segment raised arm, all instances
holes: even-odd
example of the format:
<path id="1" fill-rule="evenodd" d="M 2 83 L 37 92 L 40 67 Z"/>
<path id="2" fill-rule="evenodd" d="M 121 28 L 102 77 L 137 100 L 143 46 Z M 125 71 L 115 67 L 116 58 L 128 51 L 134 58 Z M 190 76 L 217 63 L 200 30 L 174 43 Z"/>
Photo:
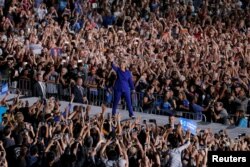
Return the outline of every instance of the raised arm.
<path id="1" fill-rule="evenodd" d="M 184 144 L 178 148 L 176 149 L 181 152 L 187 148 L 188 148 L 188 147 L 190 144 L 190 140 L 191 134 L 189 130 L 188 130 L 186 134 L 187 141 L 184 143 L 186 144 Z"/>
<path id="2" fill-rule="evenodd" d="M 118 67 L 113 64 L 115 63 L 111 62 L 112 69 L 116 72 L 118 71 Z"/>
<path id="3" fill-rule="evenodd" d="M 190 141 L 188 140 L 187 142 L 178 148 L 177 147 L 178 151 L 180 151 L 181 152 L 187 148 L 188 148 L 189 144 L 190 146 Z"/>

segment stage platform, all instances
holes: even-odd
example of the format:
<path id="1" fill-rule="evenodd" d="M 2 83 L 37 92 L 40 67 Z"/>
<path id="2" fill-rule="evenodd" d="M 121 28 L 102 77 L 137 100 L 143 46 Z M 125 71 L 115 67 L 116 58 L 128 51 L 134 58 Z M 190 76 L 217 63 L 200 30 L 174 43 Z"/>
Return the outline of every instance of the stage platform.
<path id="1" fill-rule="evenodd" d="M 200 122 L 196 121 L 199 129 L 204 129 L 211 128 L 215 134 L 216 133 L 218 132 L 222 129 L 227 129 L 227 131 L 228 135 L 232 138 L 238 137 L 239 134 L 246 133 L 246 135 L 250 135 L 250 128 L 241 128 L 233 126 L 226 126 L 221 124 L 215 123 Z M 141 116 L 141 120 L 144 121 L 142 120 L 156 119 L 158 125 L 164 125 L 168 123 L 168 116 L 157 115 L 144 113 L 139 112 L 135 112 L 135 115 L 136 117 Z M 90 115 L 94 115 L 101 112 L 101 107 L 93 106 L 91 106 L 91 111 Z M 121 119 L 124 120 L 125 120 L 129 119 L 128 112 L 129 111 L 119 110 L 117 111 L 122 115 Z M 30 98 L 25 97 L 21 97 L 22 100 L 28 100 L 30 105 L 37 101 L 38 99 L 39 98 L 33 97 L 28 97 Z M 61 106 L 61 111 L 64 111 L 69 102 L 63 101 L 60 102 Z M 8 101 L 14 98 L 17 95 L 12 94 L 7 98 L 7 102 Z M 109 107 L 107 110 L 107 113 L 111 113 L 111 109 Z M 179 119 L 177 117 L 176 122 L 176 124 L 179 123 Z M 4 95 L 0 95 L 0 99 L 2 99 Z M 73 107 L 75 105 L 80 105 L 78 104 L 73 103 Z"/>

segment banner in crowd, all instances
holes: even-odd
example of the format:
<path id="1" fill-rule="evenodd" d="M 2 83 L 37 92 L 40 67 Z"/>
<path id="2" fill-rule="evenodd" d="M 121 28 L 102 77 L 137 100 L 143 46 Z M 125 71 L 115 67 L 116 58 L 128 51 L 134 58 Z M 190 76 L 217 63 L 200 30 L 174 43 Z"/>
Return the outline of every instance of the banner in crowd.
<path id="1" fill-rule="evenodd" d="M 3 83 L 2 86 L 1 91 L 1 95 L 2 95 L 8 92 L 8 83 Z"/>
<path id="2" fill-rule="evenodd" d="M 5 113 L 6 113 L 7 109 L 5 106 L 0 106 L 0 123 L 2 123 L 2 118 Z M 1 95 L 2 95 L 8 92 L 9 88 L 8 90 L 8 83 L 3 83 L 2 86 L 1 91 Z"/>
<path id="3" fill-rule="evenodd" d="M 183 130 L 187 131 L 189 129 L 192 134 L 195 135 L 196 135 L 197 125 L 197 123 L 195 121 L 183 118 L 180 118 L 179 120 L 181 125 L 182 125 Z"/>
<path id="4" fill-rule="evenodd" d="M 33 53 L 33 54 L 38 55 L 40 55 L 42 51 L 43 47 L 39 44 L 30 44 L 30 46 L 29 46 L 31 50 Z"/>

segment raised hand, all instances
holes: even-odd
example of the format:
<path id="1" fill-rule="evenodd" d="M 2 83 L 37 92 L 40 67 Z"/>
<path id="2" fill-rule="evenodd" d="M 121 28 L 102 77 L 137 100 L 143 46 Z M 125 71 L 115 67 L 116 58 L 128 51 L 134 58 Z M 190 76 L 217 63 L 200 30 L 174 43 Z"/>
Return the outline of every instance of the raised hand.
<path id="1" fill-rule="evenodd" d="M 181 124 L 178 124 L 177 131 L 177 133 L 181 135 L 182 133 L 182 128 Z"/>
<path id="2" fill-rule="evenodd" d="M 72 103 L 75 97 L 73 93 L 71 96 L 71 103 Z"/>
<path id="3" fill-rule="evenodd" d="M 86 109 L 86 113 L 87 111 L 89 113 L 91 110 L 91 106 L 88 105 Z"/>
<path id="4" fill-rule="evenodd" d="M 102 112 L 106 112 L 107 108 L 105 104 L 103 104 L 101 105 L 102 111 Z"/>

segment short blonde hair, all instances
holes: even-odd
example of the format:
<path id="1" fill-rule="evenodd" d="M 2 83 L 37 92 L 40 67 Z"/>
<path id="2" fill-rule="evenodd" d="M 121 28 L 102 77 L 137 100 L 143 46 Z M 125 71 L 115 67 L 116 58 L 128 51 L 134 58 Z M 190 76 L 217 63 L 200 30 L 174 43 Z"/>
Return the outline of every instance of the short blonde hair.
<path id="1" fill-rule="evenodd" d="M 15 120 L 19 123 L 23 122 L 24 121 L 24 117 L 22 113 L 21 112 L 17 112 L 15 115 Z"/>

